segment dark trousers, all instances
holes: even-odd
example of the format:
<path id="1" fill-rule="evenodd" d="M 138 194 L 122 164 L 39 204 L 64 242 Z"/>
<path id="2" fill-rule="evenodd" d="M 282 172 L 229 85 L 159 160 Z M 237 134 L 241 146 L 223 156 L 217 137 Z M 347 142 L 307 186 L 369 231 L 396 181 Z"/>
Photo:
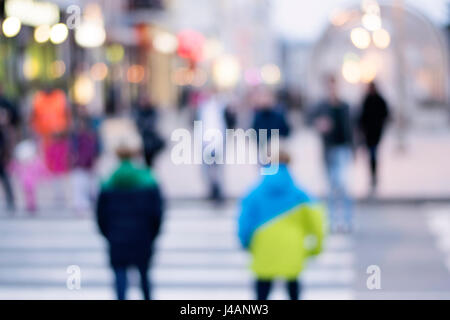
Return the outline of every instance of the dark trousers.
<path id="1" fill-rule="evenodd" d="M 115 279 L 115 287 L 118 300 L 126 300 L 126 291 L 128 286 L 127 273 L 127 267 L 114 267 Z M 148 276 L 148 265 L 139 265 L 138 269 L 140 276 L 140 284 L 144 299 L 145 300 L 150 300 L 150 282 Z"/>
<path id="2" fill-rule="evenodd" d="M 378 170 L 378 146 L 368 146 L 369 159 L 370 165 L 371 178 L 372 186 L 376 187 L 378 179 L 377 180 Z"/>
<path id="3" fill-rule="evenodd" d="M 271 290 L 272 289 L 273 281 L 267 281 L 259 280 L 256 282 L 256 286 L 257 300 L 267 300 Z M 291 300 L 299 300 L 300 298 L 302 286 L 300 282 L 298 280 L 295 280 L 287 282 L 287 289 L 289 296 Z"/>
<path id="4" fill-rule="evenodd" d="M 153 151 L 147 150 L 145 150 L 144 153 L 144 157 L 146 165 L 150 168 L 152 168 L 157 154 L 158 153 Z"/>
<path id="5" fill-rule="evenodd" d="M 8 209 L 14 209 L 15 202 L 14 200 L 14 196 L 12 188 L 10 181 L 9 176 L 3 164 L 1 165 L 0 166 L 0 179 L 5 193 Z"/>

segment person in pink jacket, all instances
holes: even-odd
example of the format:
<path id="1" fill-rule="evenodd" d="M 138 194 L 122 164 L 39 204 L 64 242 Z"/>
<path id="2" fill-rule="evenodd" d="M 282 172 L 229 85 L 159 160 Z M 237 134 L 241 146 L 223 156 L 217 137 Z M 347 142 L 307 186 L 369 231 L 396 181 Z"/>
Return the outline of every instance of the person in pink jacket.
<path id="1" fill-rule="evenodd" d="M 42 179 L 48 175 L 48 171 L 45 165 L 39 156 L 35 143 L 31 141 L 27 140 L 18 144 L 15 150 L 14 159 L 11 165 L 12 172 L 17 178 L 22 188 L 25 199 L 27 212 L 33 213 L 37 211 L 36 190 L 38 184 Z"/>

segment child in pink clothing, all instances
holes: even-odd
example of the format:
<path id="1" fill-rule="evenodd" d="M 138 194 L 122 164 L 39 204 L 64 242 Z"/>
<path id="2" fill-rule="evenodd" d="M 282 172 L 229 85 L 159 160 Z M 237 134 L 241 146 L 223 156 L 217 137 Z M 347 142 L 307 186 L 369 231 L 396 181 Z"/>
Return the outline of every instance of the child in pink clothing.
<path id="1" fill-rule="evenodd" d="M 13 173 L 18 179 L 22 187 L 25 199 L 27 211 L 34 212 L 37 210 L 36 195 L 36 187 L 40 180 L 41 180 L 48 175 L 48 171 L 45 165 L 39 156 L 35 143 L 31 141 L 23 141 L 17 145 L 14 156 L 14 160 L 11 165 Z"/>

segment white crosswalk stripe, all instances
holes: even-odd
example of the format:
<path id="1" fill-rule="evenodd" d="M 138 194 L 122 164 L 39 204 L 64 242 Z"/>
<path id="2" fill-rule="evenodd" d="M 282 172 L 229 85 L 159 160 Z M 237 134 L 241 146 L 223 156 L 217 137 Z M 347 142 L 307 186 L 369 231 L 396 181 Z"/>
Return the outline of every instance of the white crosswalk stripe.
<path id="1" fill-rule="evenodd" d="M 81 219 L 54 217 L 47 217 L 43 219 L 15 219 L 1 218 L 0 223 L 0 299 L 114 299 L 112 287 L 113 275 L 108 266 L 105 242 L 99 234 L 93 219 Z M 151 273 L 154 299 L 253 299 L 253 278 L 248 268 L 249 256 L 240 249 L 236 234 L 236 206 L 230 205 L 218 210 L 200 203 L 196 205 L 173 205 L 169 207 L 161 236 L 158 240 Z M 353 299 L 352 287 L 355 277 L 353 247 L 353 242 L 350 236 L 337 235 L 328 237 L 326 251 L 316 259 L 311 261 L 302 276 L 304 287 L 304 299 Z M 81 290 L 72 291 L 66 288 L 67 268 L 70 264 L 81 267 Z M 138 300 L 141 296 L 137 286 L 138 280 L 137 273 L 131 270 L 129 297 Z M 286 299 L 282 283 L 277 283 L 271 299 Z"/>
<path id="2" fill-rule="evenodd" d="M 428 213 L 428 224 L 431 231 L 435 237 L 438 248 L 445 254 L 445 258 L 444 262 L 449 272 L 450 272 L 450 209 L 447 207 L 440 209 L 436 209 Z"/>

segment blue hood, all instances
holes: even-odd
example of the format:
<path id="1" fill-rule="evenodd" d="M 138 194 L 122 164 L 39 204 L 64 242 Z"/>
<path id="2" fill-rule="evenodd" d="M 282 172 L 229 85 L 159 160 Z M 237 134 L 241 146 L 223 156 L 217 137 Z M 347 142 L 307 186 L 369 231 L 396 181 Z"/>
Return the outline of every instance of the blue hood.
<path id="1" fill-rule="evenodd" d="M 279 195 L 291 193 L 296 191 L 297 189 L 295 185 L 291 175 L 286 165 L 280 165 L 279 170 L 276 175 L 268 175 L 264 177 L 260 186 L 258 189 L 260 193 L 270 195 Z"/>
<path id="2" fill-rule="evenodd" d="M 304 203 L 308 203 L 314 201 L 302 190 L 296 186 L 287 166 L 285 165 L 280 165 L 278 173 L 274 175 L 264 176 L 261 182 L 242 202 L 242 213 L 239 221 L 240 227 L 240 238 L 244 246 L 248 246 L 251 236 L 256 229 L 274 219 L 288 212 L 292 209 Z"/>

